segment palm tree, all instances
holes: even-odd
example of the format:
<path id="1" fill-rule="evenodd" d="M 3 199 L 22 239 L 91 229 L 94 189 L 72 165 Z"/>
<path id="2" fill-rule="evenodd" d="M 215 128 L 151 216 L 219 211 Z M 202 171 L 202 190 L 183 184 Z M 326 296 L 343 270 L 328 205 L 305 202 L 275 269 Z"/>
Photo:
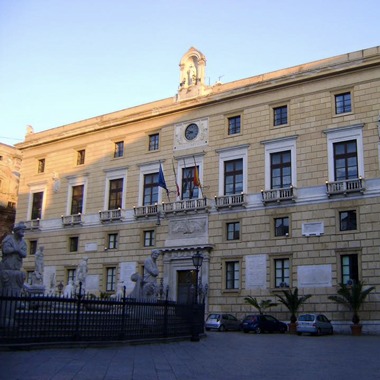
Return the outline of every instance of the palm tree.
<path id="1" fill-rule="evenodd" d="M 244 298 L 244 300 L 252 306 L 256 308 L 261 315 L 262 315 L 264 310 L 270 307 L 278 306 L 277 305 L 277 303 L 271 302 L 273 301 L 269 299 L 261 300 L 262 301 L 258 302 L 257 298 L 253 298 L 252 296 L 249 296 Z"/>
<path id="2" fill-rule="evenodd" d="M 298 287 L 294 288 L 294 292 L 293 293 L 291 289 L 283 290 L 282 289 L 283 296 L 281 295 L 275 294 L 276 297 L 278 297 L 280 302 L 287 307 L 290 313 L 291 313 L 290 322 L 294 324 L 297 320 L 296 314 L 299 308 L 302 304 L 306 302 L 306 300 L 310 298 L 312 295 L 310 294 L 299 296 L 298 291 Z"/>
<path id="3" fill-rule="evenodd" d="M 364 282 L 359 281 L 350 286 L 343 283 L 339 284 L 338 295 L 333 296 L 329 296 L 328 298 L 338 303 L 343 305 L 353 312 L 352 321 L 354 325 L 359 325 L 360 319 L 358 313 L 361 307 L 369 293 L 376 289 L 373 286 L 363 290 Z"/>

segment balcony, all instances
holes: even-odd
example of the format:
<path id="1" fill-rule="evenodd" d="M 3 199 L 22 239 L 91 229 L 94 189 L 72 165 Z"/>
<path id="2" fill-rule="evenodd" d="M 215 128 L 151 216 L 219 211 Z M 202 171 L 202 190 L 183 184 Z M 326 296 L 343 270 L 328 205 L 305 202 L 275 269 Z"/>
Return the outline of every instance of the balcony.
<path id="1" fill-rule="evenodd" d="M 99 217 L 102 223 L 117 221 L 121 220 L 121 210 L 119 207 L 118 209 L 108 210 L 103 211 L 99 211 Z"/>
<path id="2" fill-rule="evenodd" d="M 365 190 L 365 180 L 360 177 L 356 179 L 345 180 L 330 182 L 326 181 L 326 192 L 329 197 L 335 195 L 342 195 L 346 196 L 351 193 L 363 193 Z"/>
<path id="3" fill-rule="evenodd" d="M 79 213 L 74 215 L 61 216 L 63 226 L 67 226 L 80 225 L 82 224 L 82 215 L 83 214 Z"/>
<path id="4" fill-rule="evenodd" d="M 34 230 L 39 229 L 40 225 L 40 219 L 38 218 L 36 219 L 30 220 L 25 222 L 25 225 L 27 230 Z"/>
<path id="5" fill-rule="evenodd" d="M 265 206 L 268 203 L 276 202 L 278 203 L 286 201 L 295 201 L 296 197 L 296 188 L 292 186 L 288 187 L 275 189 L 265 190 L 261 190 L 262 197 L 262 201 Z"/>
<path id="6" fill-rule="evenodd" d="M 206 211 L 208 210 L 207 198 L 202 198 L 200 199 L 190 199 L 179 201 L 167 203 L 162 203 L 162 209 L 165 214 L 169 214 L 171 213 L 175 214 L 180 213 L 185 213 L 193 211 L 193 212 Z"/>
<path id="7" fill-rule="evenodd" d="M 221 196 L 215 196 L 215 206 L 217 210 L 221 208 L 245 207 L 245 198 L 244 193 L 240 193 L 242 194 L 237 194 Z"/>
<path id="8" fill-rule="evenodd" d="M 135 218 L 139 218 L 153 216 L 157 216 L 158 210 L 159 212 L 157 204 L 154 205 L 148 205 L 144 206 L 134 207 L 134 214 Z"/>

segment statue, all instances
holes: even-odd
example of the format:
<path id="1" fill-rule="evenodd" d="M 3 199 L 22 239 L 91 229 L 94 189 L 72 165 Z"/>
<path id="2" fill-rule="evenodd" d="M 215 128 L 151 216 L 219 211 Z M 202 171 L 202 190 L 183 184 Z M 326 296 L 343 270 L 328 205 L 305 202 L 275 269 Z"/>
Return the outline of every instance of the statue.
<path id="1" fill-rule="evenodd" d="M 20 295 L 25 279 L 25 273 L 21 271 L 23 258 L 27 257 L 27 246 L 24 237 L 26 227 L 24 223 L 20 222 L 13 227 L 13 234 L 6 236 L 2 242 L 2 260 L 0 264 L 0 292 L 17 296 Z"/>
<path id="2" fill-rule="evenodd" d="M 43 281 L 44 261 L 44 247 L 42 246 L 40 247 L 39 247 L 35 254 L 35 270 L 32 275 L 32 285 L 43 285 Z"/>
<path id="3" fill-rule="evenodd" d="M 77 268 L 75 275 L 75 292 L 79 294 L 80 282 L 81 284 L 81 293 L 85 295 L 86 287 L 86 279 L 88 271 L 88 258 L 86 255 L 80 262 Z"/>
<path id="4" fill-rule="evenodd" d="M 156 298 L 158 293 L 157 279 L 159 272 L 156 261 L 161 252 L 157 249 L 153 249 L 150 257 L 145 260 L 144 265 L 143 289 L 143 296 L 149 298 L 151 297 Z"/>
<path id="5" fill-rule="evenodd" d="M 73 280 L 70 279 L 68 282 L 68 283 L 64 289 L 64 294 L 63 292 L 64 297 L 71 298 L 73 295 L 74 291 Z"/>

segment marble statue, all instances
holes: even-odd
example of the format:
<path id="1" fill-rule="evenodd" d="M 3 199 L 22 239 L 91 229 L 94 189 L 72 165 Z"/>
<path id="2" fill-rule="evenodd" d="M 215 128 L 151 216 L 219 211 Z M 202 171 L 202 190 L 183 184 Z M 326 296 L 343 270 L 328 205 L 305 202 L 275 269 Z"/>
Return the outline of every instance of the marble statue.
<path id="1" fill-rule="evenodd" d="M 86 279 L 88 271 L 88 258 L 86 255 L 80 262 L 77 268 L 75 275 L 75 292 L 79 294 L 80 282 L 81 284 L 81 293 L 84 294 L 86 293 Z"/>
<path id="2" fill-rule="evenodd" d="M 32 275 L 32 285 L 43 285 L 43 281 L 44 261 L 44 247 L 40 246 L 37 250 L 35 254 L 35 270 Z"/>

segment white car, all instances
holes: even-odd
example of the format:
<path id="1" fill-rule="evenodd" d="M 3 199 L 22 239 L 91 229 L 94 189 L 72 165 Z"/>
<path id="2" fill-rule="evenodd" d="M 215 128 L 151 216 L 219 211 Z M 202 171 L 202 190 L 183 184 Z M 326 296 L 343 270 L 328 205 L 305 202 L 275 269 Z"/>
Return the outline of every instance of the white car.
<path id="1" fill-rule="evenodd" d="M 321 314 L 303 314 L 298 317 L 297 324 L 297 334 L 300 335 L 303 333 L 306 333 L 316 335 L 329 334 L 333 334 L 333 327 L 329 319 L 325 315 Z"/>
<path id="2" fill-rule="evenodd" d="M 213 313 L 208 316 L 208 317 L 205 323 L 205 329 L 208 331 L 212 329 L 216 329 L 219 331 L 236 330 L 240 330 L 241 326 L 241 321 L 239 320 L 234 316 L 230 314 L 222 313 Z"/>

